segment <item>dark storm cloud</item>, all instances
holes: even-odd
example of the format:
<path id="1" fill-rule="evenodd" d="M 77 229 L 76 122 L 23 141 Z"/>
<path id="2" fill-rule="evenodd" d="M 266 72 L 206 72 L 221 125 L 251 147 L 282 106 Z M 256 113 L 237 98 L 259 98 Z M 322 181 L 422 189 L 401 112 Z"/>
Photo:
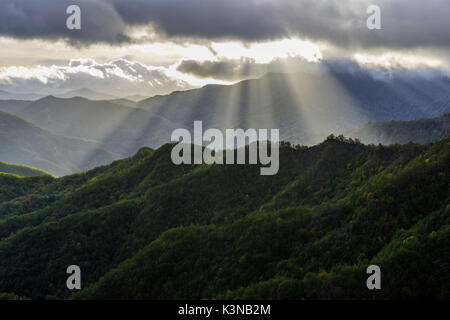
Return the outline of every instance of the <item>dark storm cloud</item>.
<path id="1" fill-rule="evenodd" d="M 132 40 L 126 36 L 129 26 L 153 26 L 161 36 L 199 38 L 206 39 L 235 38 L 247 41 L 263 40 L 293 36 L 305 37 L 313 40 L 330 42 L 338 47 L 350 48 L 359 47 L 388 47 L 397 48 L 430 47 L 442 48 L 450 46 L 450 1 L 446 0 L 311 0 L 128 0 L 81 0 L 75 1 L 53 0 L 1 0 L 0 5 L 0 34 L 21 38 L 67 38 L 73 41 L 92 43 L 98 41 L 113 43 Z M 66 9 L 69 4 L 79 4 L 82 9 L 82 31 L 70 31 L 65 28 Z M 366 10 L 369 4 L 376 4 L 381 7 L 382 19 L 382 30 L 371 31 L 366 28 Z"/>
<path id="2" fill-rule="evenodd" d="M 135 0 L 129 1 L 107 0 L 113 4 L 117 11 L 128 24 L 141 24 L 152 23 L 161 31 L 171 36 L 210 38 L 232 37 L 250 40 L 258 40 L 283 36 L 284 32 L 280 26 L 282 17 L 277 18 L 275 10 L 277 6 L 276 2 L 269 4 L 257 4 L 258 1 L 248 0 L 154 0 Z"/>
<path id="3" fill-rule="evenodd" d="M 267 63 L 258 63 L 252 59 L 223 59 L 216 61 L 207 61 L 185 60 L 178 65 L 177 70 L 184 73 L 191 74 L 200 78 L 212 78 L 229 81 L 236 81 L 251 78 L 258 78 L 267 73 L 274 72 L 300 72 L 315 73 L 325 71 L 339 73 L 350 73 L 354 75 L 365 76 L 369 75 L 377 79 L 407 78 L 422 77 L 430 78 L 443 77 L 448 77 L 448 74 L 443 70 L 428 67 L 424 65 L 413 69 L 406 69 L 400 65 L 396 65 L 391 68 L 387 68 L 380 66 L 362 66 L 354 61 L 346 59 L 334 59 L 334 58 L 322 60 L 322 64 L 310 62 L 301 57 L 290 57 L 288 58 L 279 58 Z"/>
<path id="4" fill-rule="evenodd" d="M 191 74 L 201 78 L 212 78 L 224 80 L 234 80 L 247 77 L 251 75 L 250 68 L 245 69 L 240 66 L 243 65 L 252 65 L 255 63 L 252 61 L 248 61 L 246 62 L 238 60 L 229 60 L 227 59 L 223 61 L 206 61 L 202 62 L 194 60 L 185 60 L 181 62 L 177 68 L 177 70 L 183 73 Z"/>
<path id="5" fill-rule="evenodd" d="M 133 0 L 129 1 L 115 0 L 108 0 L 127 23 L 132 25 L 150 23 L 169 36 L 181 36 L 205 38 L 237 38 L 250 41 L 277 38 L 288 36 L 298 36 L 330 42 L 337 46 L 416 47 L 430 46 L 435 47 L 450 46 L 450 0 L 346 0 L 203 0 Z M 366 10 L 370 4 L 380 5 L 383 30 L 372 31 L 366 28 L 367 15 Z"/>
<path id="6" fill-rule="evenodd" d="M 1 0 L 0 5 L 0 34 L 17 38 L 31 39 L 29 38 L 50 39 L 66 39 L 74 44 L 84 43 L 107 42 L 119 42 L 128 40 L 124 33 L 125 24 L 112 6 L 105 1 L 101 0 L 79 0 L 75 1 L 61 0 Z M 66 21 L 69 16 L 66 12 L 68 6 L 77 4 L 81 10 L 81 30 L 69 30 L 66 26 Z"/>
<path id="7" fill-rule="evenodd" d="M 183 60 L 177 68 L 178 71 L 190 74 L 200 78 L 212 78 L 229 81 L 235 81 L 250 78 L 257 78 L 269 72 L 284 72 L 307 71 L 313 71 L 315 63 L 311 63 L 300 57 L 291 57 L 289 58 L 283 58 L 275 59 L 268 63 L 258 63 L 253 59 L 244 58 L 240 59 L 222 59 L 218 61 L 209 61 Z"/>

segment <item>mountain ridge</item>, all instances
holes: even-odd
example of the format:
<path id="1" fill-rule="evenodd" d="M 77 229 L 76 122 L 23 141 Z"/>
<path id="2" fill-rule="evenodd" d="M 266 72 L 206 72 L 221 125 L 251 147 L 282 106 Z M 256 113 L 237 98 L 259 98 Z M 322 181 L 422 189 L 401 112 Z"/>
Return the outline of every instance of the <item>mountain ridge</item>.
<path id="1" fill-rule="evenodd" d="M 430 145 L 365 146 L 352 140 L 331 137 L 315 147 L 292 147 L 284 142 L 280 147 L 280 171 L 276 176 L 266 177 L 259 175 L 259 165 L 173 165 L 170 159 L 172 143 L 155 150 L 143 148 L 134 156 L 85 173 L 56 179 L 42 177 L 21 179 L 23 186 L 17 190 L 15 179 L 4 178 L 0 210 L 0 267 L 0 292 L 10 292 L 18 296 L 35 298 L 114 299 L 192 299 L 209 298 L 246 299 L 277 298 L 306 299 L 346 298 L 379 299 L 406 297 L 448 297 L 449 277 L 441 273 L 448 265 L 443 259 L 450 233 L 448 215 L 449 137 Z M 83 272 L 84 290 L 71 297 L 65 286 L 66 278 L 52 275 L 63 274 L 69 264 L 78 264 Z M 367 291 L 365 267 L 374 263 L 382 267 L 384 291 Z M 403 266 L 413 263 L 417 268 L 405 274 Z M 33 207 L 26 200 L 32 193 L 35 199 Z M 416 254 L 422 254 L 428 258 L 417 262 Z M 440 281 L 430 281 L 429 276 L 439 276 Z"/>
<path id="2" fill-rule="evenodd" d="M 54 95 L 57 97 L 66 99 L 70 98 L 79 97 L 85 98 L 91 100 L 109 100 L 118 99 L 118 97 L 113 95 L 108 94 L 101 92 L 95 91 L 91 89 L 87 88 L 78 88 L 80 89 L 70 90 L 62 94 Z"/>

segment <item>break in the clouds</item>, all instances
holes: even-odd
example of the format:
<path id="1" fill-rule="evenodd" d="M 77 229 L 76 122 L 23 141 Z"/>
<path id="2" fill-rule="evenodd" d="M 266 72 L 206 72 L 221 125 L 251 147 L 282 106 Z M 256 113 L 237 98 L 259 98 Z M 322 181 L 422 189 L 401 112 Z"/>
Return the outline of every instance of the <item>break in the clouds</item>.
<path id="1" fill-rule="evenodd" d="M 108 93 L 121 95 L 142 94 L 147 95 L 166 94 L 176 90 L 182 90 L 192 88 L 190 84 L 183 80 L 169 75 L 168 69 L 160 67 L 152 67 L 138 62 L 121 59 L 105 63 L 99 63 L 91 59 L 75 59 L 65 66 L 10 67 L 5 68 L 0 71 L 0 90 L 15 92 L 36 92 L 48 94 L 58 94 L 68 90 L 86 87 L 92 89 Z"/>
<path id="2" fill-rule="evenodd" d="M 2 0 L 0 4 L 0 34 L 20 38 L 66 39 L 78 43 L 91 43 L 98 42 L 121 43 L 143 39 L 148 39 L 149 34 L 134 32 L 136 27 L 166 38 L 188 38 L 209 39 L 232 38 L 247 41 L 259 41 L 284 38 L 293 36 L 317 41 L 329 42 L 335 46 L 348 48 L 375 47 L 402 48 L 425 47 L 448 48 L 450 44 L 450 2 L 446 0 L 376 0 L 298 0 L 189 0 L 79 0 L 75 1 L 57 0 Z M 371 4 L 380 5 L 382 12 L 382 31 L 372 32 L 366 28 L 366 8 Z M 82 8 L 82 29 L 78 31 L 67 30 L 65 23 L 67 6 L 76 3 Z"/>
<path id="3" fill-rule="evenodd" d="M 259 77 L 268 72 L 284 72 L 307 71 L 311 68 L 313 63 L 322 60 L 322 55 L 319 48 L 311 42 L 303 41 L 296 39 L 283 40 L 243 45 L 237 42 L 221 43 L 211 43 L 210 48 L 214 55 L 213 59 L 184 59 L 178 64 L 177 69 L 180 72 L 190 74 L 200 78 L 211 78 L 229 81 L 237 81 L 242 79 Z"/>

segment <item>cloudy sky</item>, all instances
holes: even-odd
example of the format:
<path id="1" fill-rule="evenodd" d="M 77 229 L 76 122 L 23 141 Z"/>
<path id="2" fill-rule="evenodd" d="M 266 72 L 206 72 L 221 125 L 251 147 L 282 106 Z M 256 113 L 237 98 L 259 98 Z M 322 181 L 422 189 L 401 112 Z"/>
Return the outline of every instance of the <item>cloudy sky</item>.
<path id="1" fill-rule="evenodd" d="M 450 69 L 450 1 L 444 0 L 198 0 L 0 0 L 0 90 L 15 92 L 55 93 L 85 87 L 116 95 L 135 94 L 152 95 L 198 87 L 210 83 L 232 83 L 247 78 L 258 77 L 270 71 L 283 72 L 307 71 L 330 61 L 350 61 L 367 68 L 424 70 L 433 69 L 448 73 Z M 67 7 L 74 4 L 81 8 L 81 30 L 69 30 L 66 25 Z M 381 10 L 381 30 L 369 30 L 366 25 L 368 5 L 377 4 Z"/>

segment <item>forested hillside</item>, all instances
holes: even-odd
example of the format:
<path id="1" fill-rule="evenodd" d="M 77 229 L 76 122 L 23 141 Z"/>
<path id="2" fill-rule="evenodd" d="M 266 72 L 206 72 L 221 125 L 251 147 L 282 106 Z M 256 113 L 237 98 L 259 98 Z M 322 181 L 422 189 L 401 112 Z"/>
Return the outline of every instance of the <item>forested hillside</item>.
<path id="1" fill-rule="evenodd" d="M 280 170 L 276 176 L 260 176 L 259 165 L 173 165 L 170 159 L 172 145 L 168 144 L 156 150 L 143 148 L 134 156 L 88 172 L 56 179 L 49 177 L 18 178 L 11 175 L 0 176 L 0 290 L 4 297 L 98 299 L 132 299 L 265 298 L 269 299 L 388 298 L 450 298 L 449 254 L 450 228 L 449 183 L 450 137 L 430 145 L 366 146 L 342 137 L 330 137 L 321 144 L 308 148 L 283 143 L 280 149 Z M 80 265 L 82 272 L 82 290 L 74 295 L 66 287 L 66 267 L 73 264 Z M 382 291 L 369 291 L 366 287 L 366 267 L 371 264 L 378 264 L 382 271 Z"/>

